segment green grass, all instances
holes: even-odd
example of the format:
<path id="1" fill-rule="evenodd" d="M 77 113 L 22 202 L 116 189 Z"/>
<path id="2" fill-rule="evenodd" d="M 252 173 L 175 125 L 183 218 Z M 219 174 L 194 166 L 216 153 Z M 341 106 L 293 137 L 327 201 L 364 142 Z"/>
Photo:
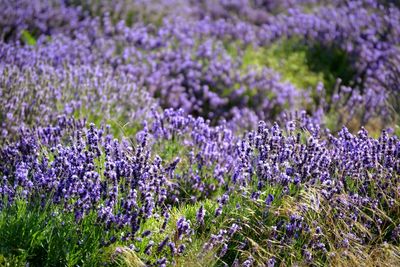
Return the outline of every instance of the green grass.
<path id="1" fill-rule="evenodd" d="M 93 123 L 98 127 L 105 125 L 110 125 L 111 134 L 117 138 L 121 138 L 123 137 L 131 139 L 129 140 L 134 140 L 136 133 L 143 129 L 141 122 L 137 120 L 132 121 L 128 119 L 126 115 L 122 114 L 117 114 L 115 111 L 108 115 L 108 118 L 104 118 L 102 110 L 92 111 L 88 110 L 84 108 L 80 108 L 82 109 L 76 110 L 73 115 L 75 119 L 79 119 L 86 118 L 89 122 Z"/>
<path id="2" fill-rule="evenodd" d="M 251 46 L 247 46 L 244 51 L 243 58 L 243 68 L 250 66 L 255 66 L 259 68 L 264 67 L 272 68 L 281 74 L 283 79 L 290 82 L 300 88 L 315 87 L 321 80 L 329 91 L 334 88 L 337 76 L 341 78 L 344 84 L 349 84 L 354 74 L 348 56 L 345 52 L 335 47 L 325 47 L 320 45 L 308 46 L 301 41 L 296 39 L 284 39 L 276 42 L 269 46 L 256 48 Z M 227 48 L 231 55 L 234 57 L 236 56 L 235 47 L 234 45 Z"/>
<path id="3" fill-rule="evenodd" d="M 257 201 L 250 198 L 250 191 L 246 194 L 239 194 L 232 196 L 224 212 L 226 220 L 225 225 L 227 227 L 233 223 L 237 223 L 242 229 L 235 234 L 228 244 L 229 248 L 227 253 L 219 262 L 218 266 L 223 266 L 222 263 L 232 264 L 236 258 L 240 258 L 242 263 L 249 255 L 253 256 L 258 264 L 263 264 L 267 260 L 273 256 L 279 260 L 284 258 L 286 263 L 290 265 L 293 260 L 300 258 L 297 254 L 298 247 L 305 241 L 299 238 L 299 243 L 287 248 L 268 248 L 266 245 L 271 238 L 272 227 L 276 225 L 281 221 L 288 221 L 290 216 L 293 212 L 294 203 L 300 191 L 300 187 L 292 188 L 290 195 L 282 195 L 283 187 L 279 186 L 268 186 L 261 192 L 261 196 Z M 266 210 L 265 200 L 268 194 L 274 195 L 274 200 Z M 243 248 L 239 247 L 246 241 L 248 245 Z M 240 209 L 236 208 L 239 203 Z"/>
<path id="4" fill-rule="evenodd" d="M 291 193 L 287 195 L 281 195 L 282 188 L 276 186 L 268 187 L 263 191 L 260 200 L 254 201 L 249 196 L 237 195 L 230 200 L 223 215 L 228 219 L 223 225 L 227 226 L 234 221 L 243 228 L 230 240 L 228 253 L 215 266 L 223 266 L 223 262 L 231 265 L 237 257 L 243 262 L 250 256 L 254 258 L 257 266 L 264 265 L 272 256 L 276 259 L 278 266 L 290 266 L 294 265 L 305 266 L 310 265 L 303 252 L 306 246 L 312 256 L 313 266 L 391 266 L 400 260 L 400 246 L 392 242 L 383 242 L 386 233 L 390 232 L 399 222 L 397 208 L 390 208 L 383 206 L 372 211 L 367 205 L 358 207 L 359 214 L 358 220 L 364 217 L 369 218 L 379 217 L 384 218 L 381 232 L 375 232 L 364 227 L 362 223 L 351 225 L 348 222 L 352 213 L 344 206 L 330 204 L 338 199 L 347 198 L 347 190 L 330 201 L 321 195 L 321 186 L 317 186 L 292 188 Z M 302 216 L 304 224 L 310 226 L 309 231 L 299 231 L 297 237 L 288 240 L 286 234 L 285 227 L 275 230 L 273 226 L 289 223 L 292 215 Z M 353 233 L 359 237 L 366 233 L 370 240 L 366 243 L 350 238 L 351 247 L 340 247 L 347 233 Z M 316 238 L 326 245 L 327 252 L 314 248 L 310 245 Z M 275 198 L 270 207 L 266 210 L 264 200 L 267 193 L 273 194 Z M 349 190 L 354 192 L 359 185 L 355 183 L 349 185 Z M 337 213 L 345 214 L 343 218 L 334 217 Z M 241 205 L 240 211 L 235 208 L 236 202 Z M 244 243 L 248 243 L 243 247 L 239 247 Z M 319 234 L 317 228 L 322 229 Z M 394 206 L 398 207 L 398 201 Z"/>
<path id="5" fill-rule="evenodd" d="M 210 264 L 210 259 L 201 259 L 202 248 L 204 244 L 210 237 L 210 233 L 217 231 L 220 224 L 213 224 L 212 222 L 214 217 L 213 214 L 216 207 L 216 202 L 209 200 L 198 202 L 194 204 L 184 204 L 173 208 L 170 212 L 170 219 L 165 230 L 166 231 L 160 231 L 163 220 L 154 218 L 147 221 L 143 224 L 141 231 L 150 230 L 153 234 L 141 242 L 136 242 L 134 245 L 141 249 L 141 252 L 137 254 L 140 258 L 153 261 L 158 257 L 166 256 L 170 262 L 174 261 L 179 266 L 194 266 L 193 263 L 197 263 L 196 266 L 204 266 L 205 261 Z M 172 260 L 168 247 L 164 248 L 160 254 L 156 252 L 158 245 L 166 236 L 178 246 L 181 244 L 185 244 L 187 246 L 187 250 L 182 255 L 178 255 Z M 178 240 L 176 234 L 176 223 L 180 217 L 183 217 L 191 222 L 191 228 L 195 230 L 195 234 L 191 237 L 191 241 L 186 238 L 182 240 Z M 196 222 L 196 214 L 201 205 L 204 205 L 205 212 L 205 225 L 198 225 Z M 142 252 L 147 245 L 150 239 L 156 242 L 149 257 Z M 129 251 L 122 257 L 127 257 L 131 256 Z"/>
<path id="6" fill-rule="evenodd" d="M 26 262 L 31 266 L 98 266 L 104 263 L 110 262 L 109 253 L 110 248 L 101 248 L 100 241 L 105 235 L 103 227 L 96 225 L 96 214 L 92 213 L 84 217 L 82 221 L 76 222 L 73 214 L 69 214 L 64 213 L 57 207 L 50 204 L 42 208 L 40 204 L 31 202 L 27 203 L 23 200 L 17 200 L 13 205 L 2 210 L 0 214 L 0 255 L 5 266 L 25 266 Z"/>
<path id="7" fill-rule="evenodd" d="M 32 34 L 28 31 L 27 30 L 23 30 L 21 33 L 21 38 L 24 43 L 31 46 L 35 46 L 36 44 L 36 40 Z"/>
<path id="8" fill-rule="evenodd" d="M 273 69 L 282 75 L 283 80 L 288 81 L 300 88 L 315 87 L 318 82 L 324 80 L 323 73 L 314 71 L 310 69 L 307 63 L 307 57 L 306 50 L 299 47 L 297 49 L 293 49 L 295 45 L 290 43 L 281 42 L 273 44 L 269 47 L 255 48 L 249 47 L 245 50 L 243 58 L 243 66 L 245 67 L 249 66 L 264 67 L 268 67 Z"/>

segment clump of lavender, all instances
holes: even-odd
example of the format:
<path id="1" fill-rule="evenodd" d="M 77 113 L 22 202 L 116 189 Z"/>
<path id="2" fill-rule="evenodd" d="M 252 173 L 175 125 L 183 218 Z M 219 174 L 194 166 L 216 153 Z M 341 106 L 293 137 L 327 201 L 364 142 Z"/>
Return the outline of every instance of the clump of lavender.
<path id="1" fill-rule="evenodd" d="M 191 222 L 183 217 L 180 217 L 176 223 L 176 236 L 178 240 L 182 240 L 185 237 L 191 238 L 189 237 L 193 234 L 193 230 L 191 227 Z"/>
<path id="2" fill-rule="evenodd" d="M 201 226 L 204 225 L 204 221 L 205 213 L 204 205 L 201 205 L 197 212 L 196 216 L 197 224 Z"/>

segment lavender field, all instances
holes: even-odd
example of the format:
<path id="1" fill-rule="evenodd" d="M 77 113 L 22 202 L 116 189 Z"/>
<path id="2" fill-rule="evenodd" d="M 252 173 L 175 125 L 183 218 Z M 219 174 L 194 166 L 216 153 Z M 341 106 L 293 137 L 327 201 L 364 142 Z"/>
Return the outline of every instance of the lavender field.
<path id="1" fill-rule="evenodd" d="M 208 267 L 213 266 L 400 266 L 400 2 L 394 0 L 0 0 L 0 266 L 160 266 Z"/>

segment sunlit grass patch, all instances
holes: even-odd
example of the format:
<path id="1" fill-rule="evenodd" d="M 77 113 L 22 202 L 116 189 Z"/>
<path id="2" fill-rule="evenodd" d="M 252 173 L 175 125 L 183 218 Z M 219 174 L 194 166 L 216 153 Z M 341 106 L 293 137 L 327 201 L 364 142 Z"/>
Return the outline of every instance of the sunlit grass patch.
<path id="1" fill-rule="evenodd" d="M 66 214 L 57 207 L 49 203 L 45 204 L 41 207 L 40 202 L 34 203 L 26 203 L 25 200 L 15 202 L 12 206 L 3 208 L 0 214 L 0 252 L 3 256 L 3 263 L 17 266 L 28 264 L 31 266 L 96 266 L 111 260 L 107 254 L 108 248 L 102 248 L 100 241 L 105 237 L 104 229 L 100 226 L 96 226 L 96 214 L 91 214 L 85 217 L 81 222 L 77 223 L 73 214 Z"/>
<path id="2" fill-rule="evenodd" d="M 343 51 L 335 47 L 327 47 L 320 45 L 308 45 L 298 39 L 282 39 L 264 47 L 244 46 L 237 43 L 226 44 L 227 50 L 233 58 L 238 57 L 238 48 L 242 56 L 242 67 L 254 66 L 259 68 L 266 67 L 272 68 L 282 75 L 283 79 L 290 82 L 300 88 L 315 88 L 319 82 L 323 82 L 325 87 L 328 91 L 328 95 L 331 93 L 335 85 L 337 78 L 341 78 L 343 84 L 347 85 L 351 82 L 354 75 L 349 56 Z"/>

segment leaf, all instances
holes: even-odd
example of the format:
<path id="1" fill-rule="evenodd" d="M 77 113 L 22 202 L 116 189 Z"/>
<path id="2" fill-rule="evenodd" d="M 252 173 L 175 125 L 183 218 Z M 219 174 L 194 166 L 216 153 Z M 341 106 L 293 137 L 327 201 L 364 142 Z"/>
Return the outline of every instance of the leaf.
<path id="1" fill-rule="evenodd" d="M 35 46 L 36 44 L 36 40 L 29 31 L 25 30 L 24 29 L 21 33 L 21 38 L 24 43 L 31 46 Z"/>

